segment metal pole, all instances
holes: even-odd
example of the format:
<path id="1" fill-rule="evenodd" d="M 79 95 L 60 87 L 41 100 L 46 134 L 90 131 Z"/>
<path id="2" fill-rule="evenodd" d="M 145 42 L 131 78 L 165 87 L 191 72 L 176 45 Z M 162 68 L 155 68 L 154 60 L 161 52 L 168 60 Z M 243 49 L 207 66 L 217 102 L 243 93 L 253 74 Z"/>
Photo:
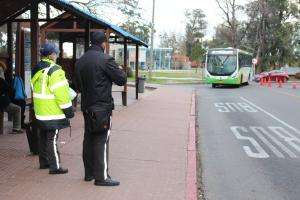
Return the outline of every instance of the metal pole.
<path id="1" fill-rule="evenodd" d="M 153 0 L 152 18 L 151 35 L 151 41 L 150 58 L 149 74 L 149 78 L 151 81 L 152 77 L 152 72 L 154 65 L 154 41 L 155 25 L 155 0 Z"/>
<path id="2" fill-rule="evenodd" d="M 136 97 L 137 101 L 139 99 L 138 88 L 138 84 L 139 68 L 139 45 L 136 45 L 136 55 L 135 59 L 136 57 L 135 68 L 135 80 L 136 78 L 135 82 L 136 86 L 135 84 L 136 88 Z"/>

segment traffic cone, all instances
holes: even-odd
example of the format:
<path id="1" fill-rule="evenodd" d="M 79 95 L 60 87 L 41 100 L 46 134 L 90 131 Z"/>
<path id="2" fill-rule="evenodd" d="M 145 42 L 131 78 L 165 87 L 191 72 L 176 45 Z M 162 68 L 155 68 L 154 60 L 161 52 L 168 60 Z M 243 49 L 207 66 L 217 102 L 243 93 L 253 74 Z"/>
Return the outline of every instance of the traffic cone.
<path id="1" fill-rule="evenodd" d="M 262 77 L 260 80 L 260 86 L 263 86 L 264 84 L 264 79 Z"/>
<path id="2" fill-rule="evenodd" d="M 297 89 L 297 84 L 296 83 L 292 83 L 292 87 L 293 89 Z"/>
<path id="3" fill-rule="evenodd" d="M 263 85 L 266 85 L 267 81 L 267 79 L 265 78 L 263 78 Z"/>
<path id="4" fill-rule="evenodd" d="M 282 88 L 282 81 L 280 79 L 278 83 L 278 88 Z"/>
<path id="5" fill-rule="evenodd" d="M 269 77 L 268 82 L 268 87 L 271 88 L 272 87 L 272 83 Z"/>

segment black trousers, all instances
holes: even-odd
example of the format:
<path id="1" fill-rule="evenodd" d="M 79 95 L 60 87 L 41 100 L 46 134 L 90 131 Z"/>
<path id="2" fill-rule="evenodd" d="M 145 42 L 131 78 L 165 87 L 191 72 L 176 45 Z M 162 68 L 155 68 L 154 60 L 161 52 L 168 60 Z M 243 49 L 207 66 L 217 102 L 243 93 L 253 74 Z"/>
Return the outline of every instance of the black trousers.
<path id="1" fill-rule="evenodd" d="M 104 180 L 108 178 L 109 177 L 108 172 L 108 166 L 109 158 L 108 160 L 109 150 L 109 140 L 110 130 L 104 132 L 98 133 L 93 133 L 90 131 L 91 123 L 90 118 L 84 112 L 85 128 L 84 138 L 83 145 L 83 160 L 85 171 L 85 176 L 87 177 L 94 176 L 96 181 L 97 180 Z"/>
<path id="2" fill-rule="evenodd" d="M 59 130 L 40 130 L 39 133 L 39 159 L 40 165 L 41 167 L 45 166 L 49 166 L 50 171 L 51 170 L 55 170 L 60 168 L 60 154 L 58 150 L 58 144 L 57 146 L 58 136 Z"/>
<path id="3" fill-rule="evenodd" d="M 13 100 L 12 102 L 17 105 L 21 107 L 21 124 L 22 128 L 24 127 L 25 123 L 24 124 L 25 120 L 25 116 L 26 102 L 25 100 Z"/>

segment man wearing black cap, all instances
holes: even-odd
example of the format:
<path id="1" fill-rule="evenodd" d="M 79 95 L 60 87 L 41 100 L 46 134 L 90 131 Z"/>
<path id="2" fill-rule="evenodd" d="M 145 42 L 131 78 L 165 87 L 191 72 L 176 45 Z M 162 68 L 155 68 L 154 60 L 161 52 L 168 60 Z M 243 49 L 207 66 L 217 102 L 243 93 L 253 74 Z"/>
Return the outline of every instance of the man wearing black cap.
<path id="1" fill-rule="evenodd" d="M 92 36 L 91 41 L 92 45 L 82 57 L 77 62 L 75 68 L 75 81 L 77 88 L 81 93 L 81 108 L 84 115 L 85 125 L 85 129 L 83 145 L 83 159 L 85 171 L 85 181 L 91 181 L 95 179 L 94 184 L 98 186 L 116 186 L 121 184 L 117 181 L 112 180 L 108 173 L 108 147 L 111 124 L 111 117 L 114 106 L 112 95 L 112 84 L 114 83 L 120 86 L 125 85 L 127 80 L 124 71 L 120 69 L 113 58 L 107 54 L 104 54 L 106 37 L 103 32 L 95 32 Z"/>

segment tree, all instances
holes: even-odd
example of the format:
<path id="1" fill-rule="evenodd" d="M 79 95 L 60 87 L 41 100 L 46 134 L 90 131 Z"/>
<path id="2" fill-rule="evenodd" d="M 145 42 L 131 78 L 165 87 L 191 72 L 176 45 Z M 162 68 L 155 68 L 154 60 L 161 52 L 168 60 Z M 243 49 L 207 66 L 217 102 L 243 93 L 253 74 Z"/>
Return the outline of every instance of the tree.
<path id="1" fill-rule="evenodd" d="M 244 43 L 255 50 L 255 54 L 259 62 L 259 71 L 261 71 L 275 68 L 277 66 L 282 66 L 285 64 L 291 63 L 296 58 L 294 49 L 295 47 L 294 36 L 296 32 L 296 23 L 293 23 L 291 19 L 299 17 L 299 7 L 288 0 L 256 0 L 246 5 L 246 12 L 249 18 Z"/>
<path id="2" fill-rule="evenodd" d="M 197 42 L 197 43 L 193 45 L 191 55 L 191 60 L 194 61 L 199 61 L 200 63 L 201 59 L 202 61 L 206 52 L 206 50 L 203 46 L 202 44 Z"/>
<path id="3" fill-rule="evenodd" d="M 125 30 L 138 37 L 145 42 L 149 42 L 150 24 L 145 21 L 141 16 L 141 10 L 138 5 L 139 5 L 139 0 L 74 0 L 70 1 L 72 2 L 83 7 L 87 9 L 92 13 L 100 15 L 99 14 L 100 11 L 102 13 L 100 14 L 105 16 L 104 10 L 113 10 L 121 12 L 122 15 L 126 20 L 120 24 L 121 27 L 125 29 Z M 107 16 L 106 17 L 110 18 L 111 17 Z"/>
<path id="4" fill-rule="evenodd" d="M 194 9 L 192 10 L 188 10 L 185 12 L 186 22 L 186 33 L 185 37 L 186 41 L 186 46 L 187 56 L 191 57 L 192 53 L 193 46 L 197 43 L 201 43 L 204 36 L 204 33 L 207 27 L 207 24 L 205 20 L 205 15 L 201 9 Z"/>
<path id="5" fill-rule="evenodd" d="M 237 4 L 236 1 L 237 0 L 216 0 L 217 3 L 219 7 L 222 11 L 224 15 L 225 23 L 222 24 L 223 27 L 221 28 L 226 31 L 224 31 L 227 41 L 230 41 L 231 46 L 235 48 L 237 48 L 239 45 L 239 40 L 238 33 L 239 25 L 240 25 L 237 19 L 237 12 L 242 9 L 242 6 Z"/>
<path id="6" fill-rule="evenodd" d="M 177 34 L 173 32 L 174 33 L 168 33 L 164 32 L 160 37 L 160 47 L 163 48 L 172 48 L 174 51 L 174 53 L 182 55 L 186 55 L 185 40 L 185 38 L 184 37 Z"/>

